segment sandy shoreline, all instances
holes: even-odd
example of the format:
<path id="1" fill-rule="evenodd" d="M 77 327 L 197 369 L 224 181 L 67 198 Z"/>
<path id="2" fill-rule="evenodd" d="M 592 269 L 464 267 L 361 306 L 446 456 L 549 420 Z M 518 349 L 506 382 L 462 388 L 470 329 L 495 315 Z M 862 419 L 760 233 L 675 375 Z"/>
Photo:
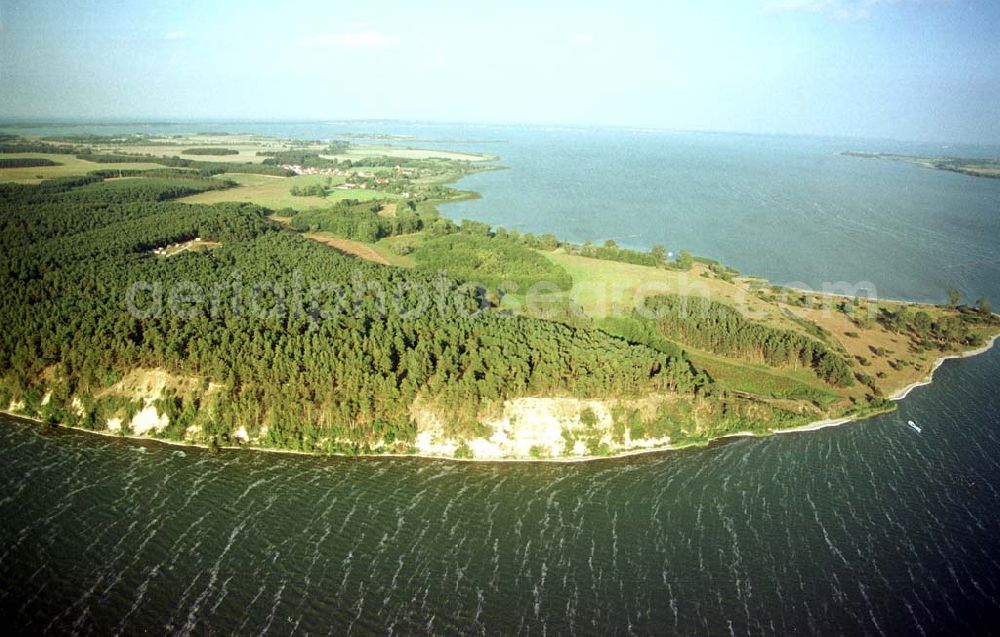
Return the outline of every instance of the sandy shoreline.
<path id="1" fill-rule="evenodd" d="M 678 446 L 668 445 L 631 449 L 605 456 L 572 456 L 552 458 L 456 458 L 448 456 L 415 453 L 321 454 L 309 452 L 244 445 L 240 446 L 220 446 L 219 450 L 237 450 L 317 457 L 342 457 L 374 459 L 381 458 L 414 458 L 479 463 L 575 463 L 617 459 L 647 454 L 679 450 L 702 445 L 693 444 Z M 840 418 L 816 421 L 794 428 L 774 430 L 770 433 L 738 432 L 724 435 L 709 439 L 706 444 L 719 440 L 748 437 L 766 437 L 771 435 L 809 432 L 842 425 L 869 417 L 847 416 Z M 994 346 L 1000 335 L 999 333 L 980 348 L 956 354 L 950 354 L 937 359 L 929 373 L 924 378 L 894 392 L 888 399 L 897 402 L 906 398 L 913 389 L 933 383 L 933 374 L 946 360 L 966 358 L 987 352 Z M 59 424 L 60 428 L 125 440 L 160 443 L 181 448 L 209 449 L 209 445 L 145 436 L 123 435 L 109 431 L 101 431 Z M 0 414 L 16 419 L 42 424 L 40 419 L 0 409 Z"/>
<path id="2" fill-rule="evenodd" d="M 242 446 L 219 446 L 218 450 L 229 450 L 272 453 L 322 458 L 333 457 L 374 459 L 383 458 L 414 458 L 430 460 L 444 460 L 458 462 L 485 463 L 572 463 L 616 459 L 650 453 L 681 450 L 693 445 L 676 447 L 671 445 L 633 449 L 605 456 L 574 456 L 554 458 L 458 458 L 448 456 L 414 453 L 362 453 L 356 454 L 334 453 L 325 454 L 302 451 L 244 445 Z M 209 446 L 205 444 L 181 441 L 147 436 L 125 435 L 106 430 L 102 431 L 61 424 L 56 424 L 56 428 L 127 441 L 159 443 L 175 447 L 208 450 Z M 13 419 L 39 424 L 43 424 L 42 419 L 0 409 L 0 414 Z"/>
<path id="3" fill-rule="evenodd" d="M 918 387 L 931 384 L 933 379 L 933 375 L 936 371 L 946 360 L 953 359 L 959 359 L 973 356 L 984 353 L 992 348 L 1000 335 L 995 335 L 985 344 L 979 348 L 965 352 L 945 356 L 937 359 L 928 375 L 924 378 L 909 385 L 893 393 L 889 398 L 895 401 L 901 400 L 907 396 L 912 390 Z"/>
<path id="4" fill-rule="evenodd" d="M 918 387 L 929 385 L 933 382 L 933 375 L 946 360 L 967 358 L 987 352 L 993 347 L 1000 335 L 995 335 L 985 344 L 979 348 L 956 354 L 951 354 L 938 358 L 933 365 L 931 371 L 922 379 L 914 382 L 892 393 L 887 399 L 898 402 L 906 398 L 912 390 Z M 801 432 L 814 431 L 828 427 L 838 426 L 864 418 L 852 416 L 838 419 L 819 421 L 799 427 L 774 431 L 775 434 L 796 433 Z"/>

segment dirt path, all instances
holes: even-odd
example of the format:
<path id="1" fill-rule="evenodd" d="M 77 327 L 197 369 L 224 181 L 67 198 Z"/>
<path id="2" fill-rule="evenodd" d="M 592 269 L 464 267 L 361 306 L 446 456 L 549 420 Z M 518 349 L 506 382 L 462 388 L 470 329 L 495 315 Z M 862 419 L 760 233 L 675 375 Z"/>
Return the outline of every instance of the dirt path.
<path id="1" fill-rule="evenodd" d="M 373 262 L 385 265 L 392 265 L 388 260 L 368 245 L 361 242 L 341 238 L 320 232 L 312 232 L 303 234 L 304 237 L 321 243 L 337 250 L 343 253 Z"/>

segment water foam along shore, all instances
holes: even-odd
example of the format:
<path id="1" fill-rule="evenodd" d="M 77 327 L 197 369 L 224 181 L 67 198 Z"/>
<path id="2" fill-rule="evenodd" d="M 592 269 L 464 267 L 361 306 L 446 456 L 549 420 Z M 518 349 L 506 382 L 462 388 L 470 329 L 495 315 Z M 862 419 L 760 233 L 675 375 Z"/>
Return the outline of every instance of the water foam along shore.
<path id="1" fill-rule="evenodd" d="M 456 458 L 449 456 L 417 453 L 413 454 L 386 453 L 382 454 L 360 454 L 349 456 L 345 454 L 330 454 L 335 456 L 365 458 L 416 458 L 465 462 L 518 462 L 575 463 L 620 458 L 685 449 L 695 444 L 678 446 L 665 445 L 631 449 L 606 456 L 571 456 L 542 458 L 522 457 L 475 458 Z M 765 437 L 772 434 L 804 433 L 847 424 L 867 417 L 848 416 L 841 418 L 816 421 L 798 427 L 775 430 L 769 433 L 739 432 L 716 437 L 708 441 L 747 437 Z M 901 402 L 914 388 L 932 383 L 934 373 L 946 360 L 966 358 L 984 353 L 991 349 L 999 338 L 999 333 L 980 348 L 938 358 L 927 376 L 893 393 L 888 399 Z M 110 431 L 101 431 L 59 424 L 60 427 L 85 433 L 126 440 L 155 442 L 180 447 L 208 449 L 208 445 L 146 436 L 124 435 Z M 226 450 L 244 450 L 304 456 L 321 456 L 310 452 L 244 445 L 219 447 Z M 40 423 L 44 422 L 37 418 L 0 409 L 1 414 L 17 419 Z"/>

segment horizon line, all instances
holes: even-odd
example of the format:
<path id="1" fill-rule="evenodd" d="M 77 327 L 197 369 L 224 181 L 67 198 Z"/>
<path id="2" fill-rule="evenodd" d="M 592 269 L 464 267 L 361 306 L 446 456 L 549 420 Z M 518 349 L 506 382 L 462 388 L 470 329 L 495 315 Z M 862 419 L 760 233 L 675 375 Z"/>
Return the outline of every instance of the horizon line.
<path id="1" fill-rule="evenodd" d="M 921 139 L 824 133 L 770 131 L 766 132 L 730 129 L 684 128 L 635 124 L 586 123 L 568 123 L 537 121 L 527 122 L 476 120 L 460 120 L 380 117 L 362 118 L 279 117 L 202 117 L 62 116 L 48 117 L 13 115 L 0 116 L 0 128 L 58 126 L 125 126 L 129 125 L 146 126 L 168 126 L 198 124 L 328 124 L 360 122 L 377 122 L 411 124 L 428 124 L 444 126 L 488 126 L 512 128 L 557 128 L 571 130 L 613 129 L 628 132 L 641 132 L 748 136 L 759 137 L 804 137 L 832 139 L 879 141 L 932 144 L 950 144 L 988 148 L 1000 147 L 1000 140 L 992 142 L 981 142 L 932 139 Z"/>

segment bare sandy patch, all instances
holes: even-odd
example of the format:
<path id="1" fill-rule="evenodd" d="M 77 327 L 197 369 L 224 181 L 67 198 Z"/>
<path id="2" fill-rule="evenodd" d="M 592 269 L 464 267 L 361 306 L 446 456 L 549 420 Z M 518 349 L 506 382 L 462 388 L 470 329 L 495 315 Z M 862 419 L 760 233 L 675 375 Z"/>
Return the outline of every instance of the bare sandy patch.
<path id="1" fill-rule="evenodd" d="M 303 235 L 305 237 L 323 244 L 349 256 L 354 256 L 365 260 L 384 265 L 392 265 L 389 260 L 380 254 L 373 248 L 369 245 L 361 242 L 337 237 L 328 233 L 318 232 L 310 232 Z"/>

